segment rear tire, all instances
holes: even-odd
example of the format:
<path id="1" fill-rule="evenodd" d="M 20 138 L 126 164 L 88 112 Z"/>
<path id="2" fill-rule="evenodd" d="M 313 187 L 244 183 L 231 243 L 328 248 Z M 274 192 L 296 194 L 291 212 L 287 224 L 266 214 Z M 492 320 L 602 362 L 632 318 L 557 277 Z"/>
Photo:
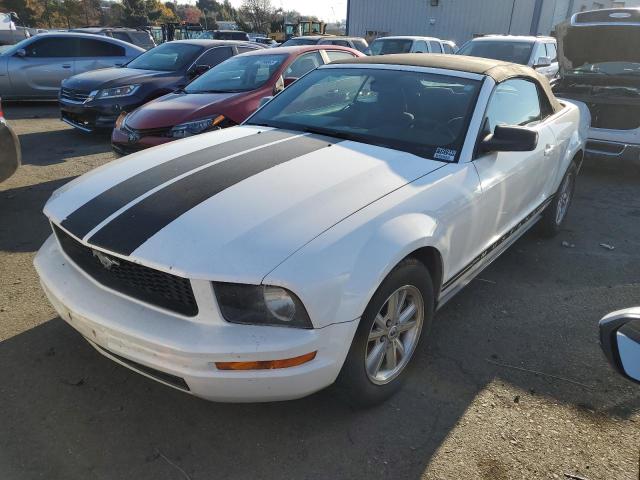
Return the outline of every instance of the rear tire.
<path id="1" fill-rule="evenodd" d="M 544 236 L 550 238 L 556 236 L 561 230 L 564 225 L 573 196 L 575 188 L 575 184 L 578 171 L 578 165 L 573 161 L 562 180 L 553 200 L 547 207 L 542 214 L 542 218 L 539 223 L 539 232 Z"/>
<path id="2" fill-rule="evenodd" d="M 337 391 L 351 404 L 360 407 L 372 406 L 380 403 L 392 396 L 399 390 L 406 379 L 413 355 L 419 347 L 421 338 L 429 331 L 432 322 L 434 307 L 434 292 L 431 277 L 427 268 L 416 258 L 407 258 L 398 264 L 388 275 L 376 291 L 366 308 L 362 316 L 347 357 L 336 382 Z"/>

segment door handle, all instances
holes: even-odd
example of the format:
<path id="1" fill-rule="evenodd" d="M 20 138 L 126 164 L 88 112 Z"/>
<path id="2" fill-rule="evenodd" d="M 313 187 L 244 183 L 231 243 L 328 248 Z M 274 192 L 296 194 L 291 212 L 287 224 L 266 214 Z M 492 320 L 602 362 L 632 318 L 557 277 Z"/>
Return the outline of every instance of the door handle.
<path id="1" fill-rule="evenodd" d="M 71 68 L 71 65 L 69 64 L 64 64 L 63 63 L 62 68 L 68 69 Z"/>
<path id="2" fill-rule="evenodd" d="M 550 156 L 555 148 L 555 145 L 547 144 L 544 150 L 544 156 Z"/>

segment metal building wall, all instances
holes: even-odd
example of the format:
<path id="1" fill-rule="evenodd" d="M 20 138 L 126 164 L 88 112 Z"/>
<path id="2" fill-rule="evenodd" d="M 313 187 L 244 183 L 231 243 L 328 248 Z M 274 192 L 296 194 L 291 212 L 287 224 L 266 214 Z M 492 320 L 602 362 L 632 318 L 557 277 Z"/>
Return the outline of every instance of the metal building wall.
<path id="1" fill-rule="evenodd" d="M 510 34 L 530 34 L 535 6 L 537 0 L 439 0 L 439 6 L 431 6 L 431 0 L 349 0 L 349 35 L 366 36 L 368 32 L 391 35 L 425 35 L 454 40 L 460 45 L 475 35 L 493 33 L 508 33 L 511 21 Z M 538 30 L 540 34 L 548 34 L 551 28 L 556 10 L 556 4 L 565 0 L 541 0 L 541 6 Z M 513 19 L 511 14 L 513 7 Z"/>

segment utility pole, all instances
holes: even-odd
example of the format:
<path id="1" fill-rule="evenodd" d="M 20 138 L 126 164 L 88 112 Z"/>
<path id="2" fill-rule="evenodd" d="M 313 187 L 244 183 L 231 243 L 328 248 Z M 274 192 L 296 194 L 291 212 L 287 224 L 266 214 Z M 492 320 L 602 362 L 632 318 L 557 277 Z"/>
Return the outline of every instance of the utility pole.
<path id="1" fill-rule="evenodd" d="M 513 0 L 509 23 L 508 30 L 507 34 L 511 34 L 511 31 L 513 19 L 515 8 L 516 0 Z"/>

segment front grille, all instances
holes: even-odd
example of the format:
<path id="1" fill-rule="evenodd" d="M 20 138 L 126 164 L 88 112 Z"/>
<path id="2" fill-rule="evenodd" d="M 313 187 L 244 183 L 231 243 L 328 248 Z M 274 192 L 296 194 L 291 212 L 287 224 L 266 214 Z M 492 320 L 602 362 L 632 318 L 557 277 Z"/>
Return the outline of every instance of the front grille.
<path id="1" fill-rule="evenodd" d="M 188 316 L 194 316 L 198 313 L 198 309 L 191 285 L 189 280 L 96 251 L 80 243 L 54 224 L 53 229 L 63 250 L 77 265 L 82 270 L 100 283 L 112 289 L 147 303 Z"/>
<path id="2" fill-rule="evenodd" d="M 61 88 L 60 97 L 63 99 L 68 100 L 74 102 L 82 103 L 88 99 L 90 92 L 87 92 L 73 89 L 65 88 Z"/>
<path id="3" fill-rule="evenodd" d="M 122 129 L 126 134 L 132 133 L 136 135 L 140 138 L 145 137 L 170 137 L 171 127 L 165 127 L 149 129 L 136 129 L 132 128 L 126 125 L 126 119 Z"/>
<path id="4" fill-rule="evenodd" d="M 157 380 L 167 383 L 175 387 L 185 391 L 191 391 L 183 378 L 164 372 L 155 369 L 118 355 L 95 343 L 88 340 L 100 350 L 127 365 L 133 369 L 146 374 Z"/>

